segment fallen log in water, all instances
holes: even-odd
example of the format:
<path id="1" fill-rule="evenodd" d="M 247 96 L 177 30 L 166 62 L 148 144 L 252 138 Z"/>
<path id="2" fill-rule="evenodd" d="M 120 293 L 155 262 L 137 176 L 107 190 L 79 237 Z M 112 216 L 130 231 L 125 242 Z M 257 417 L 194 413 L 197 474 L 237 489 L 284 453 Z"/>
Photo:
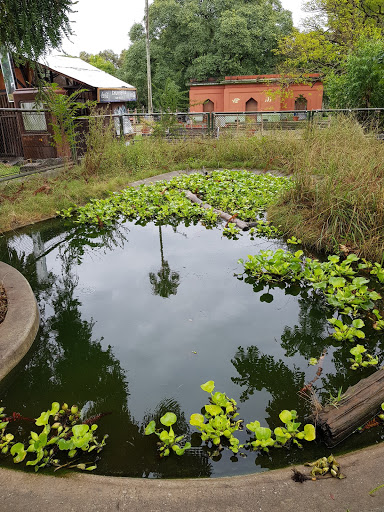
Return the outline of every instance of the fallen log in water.
<path id="1" fill-rule="evenodd" d="M 213 210 L 219 217 L 229 222 L 236 224 L 237 227 L 244 231 L 250 230 L 250 225 L 246 222 L 242 221 L 231 215 L 220 210 L 214 208 L 210 204 L 205 203 L 194 194 L 188 190 L 184 193 L 188 199 L 193 202 L 200 205 L 203 209 L 209 209 L 213 208 Z"/>
<path id="2" fill-rule="evenodd" d="M 384 401 L 384 369 L 380 369 L 368 378 L 363 379 L 354 386 L 348 388 L 340 402 L 335 406 L 331 405 L 324 408 L 317 414 L 310 418 L 312 422 L 317 424 L 317 427 L 323 435 L 324 440 L 328 447 L 334 447 L 375 416 L 381 408 L 381 405 Z"/>

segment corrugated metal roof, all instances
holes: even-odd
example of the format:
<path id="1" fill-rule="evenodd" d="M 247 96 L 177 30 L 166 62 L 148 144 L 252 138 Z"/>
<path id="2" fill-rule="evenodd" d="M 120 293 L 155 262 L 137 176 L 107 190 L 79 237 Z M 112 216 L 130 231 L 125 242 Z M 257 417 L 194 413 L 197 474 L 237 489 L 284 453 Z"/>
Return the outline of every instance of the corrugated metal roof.
<path id="1" fill-rule="evenodd" d="M 43 57 L 39 61 L 40 64 L 52 70 L 90 86 L 98 88 L 128 88 L 135 89 L 133 86 L 97 68 L 79 58 L 57 55 L 51 55 Z"/>

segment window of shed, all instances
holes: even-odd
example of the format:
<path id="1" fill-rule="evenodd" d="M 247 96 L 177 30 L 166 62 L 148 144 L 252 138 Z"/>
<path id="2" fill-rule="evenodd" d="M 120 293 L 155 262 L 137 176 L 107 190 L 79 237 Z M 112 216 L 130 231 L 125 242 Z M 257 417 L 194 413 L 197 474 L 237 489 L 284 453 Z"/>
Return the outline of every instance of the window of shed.
<path id="1" fill-rule="evenodd" d="M 31 113 L 27 112 L 22 112 L 22 117 L 25 131 L 30 132 L 36 132 L 47 131 L 47 125 L 46 121 L 45 112 L 38 112 L 38 110 L 43 108 L 43 105 L 41 103 L 31 102 L 20 102 L 20 108 L 31 111 Z"/>

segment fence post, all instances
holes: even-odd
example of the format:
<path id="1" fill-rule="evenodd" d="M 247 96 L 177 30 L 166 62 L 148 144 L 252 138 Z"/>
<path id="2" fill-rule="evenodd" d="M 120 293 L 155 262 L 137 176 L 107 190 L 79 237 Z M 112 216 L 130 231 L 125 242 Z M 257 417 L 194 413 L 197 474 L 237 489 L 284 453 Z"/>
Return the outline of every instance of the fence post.
<path id="1" fill-rule="evenodd" d="M 207 114 L 207 123 L 206 121 L 207 127 L 207 135 L 210 135 L 211 133 L 211 118 L 212 114 L 213 113 L 209 112 Z"/>
<path id="2" fill-rule="evenodd" d="M 123 116 L 121 115 L 120 117 L 119 115 L 120 132 L 120 139 L 124 139 L 124 125 Z"/>

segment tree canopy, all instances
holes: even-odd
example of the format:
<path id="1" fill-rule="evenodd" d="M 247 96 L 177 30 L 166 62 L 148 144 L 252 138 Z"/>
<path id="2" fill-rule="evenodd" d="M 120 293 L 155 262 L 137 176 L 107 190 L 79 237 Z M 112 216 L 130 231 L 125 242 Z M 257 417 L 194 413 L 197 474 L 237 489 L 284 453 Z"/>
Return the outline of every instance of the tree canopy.
<path id="1" fill-rule="evenodd" d="M 383 106 L 384 96 L 381 92 L 384 76 L 382 60 L 383 50 L 382 38 L 384 26 L 384 0 L 310 0 L 304 6 L 309 15 L 304 22 L 304 31 L 293 30 L 291 34 L 280 40 L 278 54 L 285 58 L 280 70 L 287 72 L 300 74 L 320 71 L 323 75 L 326 99 L 331 107 L 344 108 L 373 107 Z"/>
<path id="2" fill-rule="evenodd" d="M 376 40 L 367 40 L 361 39 L 355 50 L 348 55 L 345 65 L 345 70 L 342 74 L 338 75 L 334 73 L 329 74 L 326 79 L 327 91 L 330 107 L 339 108 L 362 108 L 383 107 L 384 103 L 384 41 L 380 39 Z"/>
<path id="3" fill-rule="evenodd" d="M 84 51 L 80 52 L 79 57 L 83 60 L 100 69 L 110 74 L 115 76 L 117 75 L 120 62 L 119 56 L 112 51 L 113 50 L 108 49 L 100 52 L 97 54 L 90 54 Z"/>
<path id="4" fill-rule="evenodd" d="M 154 86 L 159 88 L 167 79 L 171 79 L 179 88 L 184 89 L 190 79 L 204 80 L 213 77 L 219 78 L 228 75 L 268 73 L 275 71 L 280 58 L 274 52 L 280 38 L 289 34 L 292 29 L 292 19 L 291 12 L 283 9 L 279 0 L 154 0 L 149 10 L 152 74 Z M 137 87 L 139 91 L 146 91 L 145 29 L 142 24 L 135 24 L 130 31 L 131 46 L 124 54 L 120 76 Z M 146 98 L 140 97 L 141 102 Z"/>
<path id="5" fill-rule="evenodd" d="M 284 58 L 283 70 L 306 72 L 322 71 L 326 74 L 331 72 L 336 73 L 344 69 L 346 58 L 358 45 L 360 40 L 377 39 L 381 37 L 384 26 L 384 0 L 311 0 L 305 4 L 305 9 L 309 15 L 304 22 L 305 31 L 301 32 L 295 30 L 290 34 L 280 40 L 278 54 Z"/>
<path id="6" fill-rule="evenodd" d="M 63 37 L 71 34 L 69 15 L 75 2 L 72 0 L 0 0 L 0 46 L 17 55 L 21 56 L 34 60 L 50 49 L 59 47 L 62 41 Z"/>

